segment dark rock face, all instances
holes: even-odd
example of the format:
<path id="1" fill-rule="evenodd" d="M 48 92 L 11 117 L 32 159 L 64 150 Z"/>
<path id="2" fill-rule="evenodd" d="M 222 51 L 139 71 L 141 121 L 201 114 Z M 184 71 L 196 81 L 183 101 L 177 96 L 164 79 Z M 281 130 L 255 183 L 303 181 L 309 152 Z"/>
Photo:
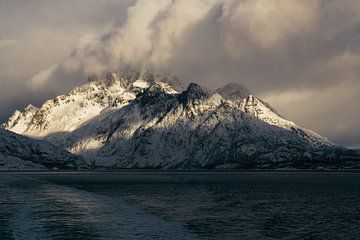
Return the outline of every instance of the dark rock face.
<path id="1" fill-rule="evenodd" d="M 192 101 L 199 100 L 206 98 L 207 98 L 210 96 L 210 92 L 199 85 L 195 83 L 191 83 L 185 91 L 180 94 L 179 98 L 180 102 L 184 103 L 185 105 Z"/>

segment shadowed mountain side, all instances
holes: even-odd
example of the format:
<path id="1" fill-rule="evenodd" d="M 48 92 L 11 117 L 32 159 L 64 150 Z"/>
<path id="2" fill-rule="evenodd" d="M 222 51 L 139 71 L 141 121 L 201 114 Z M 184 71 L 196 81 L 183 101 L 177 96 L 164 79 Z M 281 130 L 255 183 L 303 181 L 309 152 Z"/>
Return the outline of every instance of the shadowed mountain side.
<path id="1" fill-rule="evenodd" d="M 55 145 L 43 140 L 35 140 L 1 129 L 0 130 L 0 170 L 40 170 L 51 169 L 55 167 L 61 169 L 86 169 L 88 166 L 81 156 L 76 156 Z"/>

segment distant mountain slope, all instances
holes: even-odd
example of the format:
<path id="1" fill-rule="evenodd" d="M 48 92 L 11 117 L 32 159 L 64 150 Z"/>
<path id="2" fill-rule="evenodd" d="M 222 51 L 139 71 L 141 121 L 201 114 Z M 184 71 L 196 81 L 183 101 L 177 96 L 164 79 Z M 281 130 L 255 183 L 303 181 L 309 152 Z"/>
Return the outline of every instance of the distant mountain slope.
<path id="1" fill-rule="evenodd" d="M 331 161 L 344 157 L 352 159 L 357 157 L 345 149 L 336 147 L 327 139 L 309 130 L 302 128 L 280 116 L 269 104 L 254 96 L 241 85 L 231 84 L 212 92 L 196 84 L 191 84 L 183 91 L 176 79 L 148 73 L 133 73 L 109 73 L 104 81 L 95 76 L 90 78 L 88 83 L 76 88 L 68 94 L 48 101 L 38 109 L 30 106 L 22 112 L 16 111 L 5 125 L 6 129 L 37 138 L 41 137 L 68 150 L 73 153 L 84 156 L 92 165 L 120 168 L 264 168 L 304 166 L 308 161 L 321 165 L 323 160 Z"/>
<path id="2" fill-rule="evenodd" d="M 2 129 L 0 129 L 0 170 L 43 170 L 55 168 L 64 169 L 76 169 L 87 168 L 87 164 L 81 158 L 70 153 L 48 142 L 44 141 L 30 139 Z"/>

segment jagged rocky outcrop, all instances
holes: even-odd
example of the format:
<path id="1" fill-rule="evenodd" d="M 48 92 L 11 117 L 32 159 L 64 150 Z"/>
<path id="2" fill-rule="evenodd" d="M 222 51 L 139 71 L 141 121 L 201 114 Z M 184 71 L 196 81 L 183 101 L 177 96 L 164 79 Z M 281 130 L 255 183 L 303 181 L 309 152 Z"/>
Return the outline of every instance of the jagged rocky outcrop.
<path id="1" fill-rule="evenodd" d="M 149 73 L 141 74 L 131 72 L 129 73 L 110 73 L 102 80 L 96 76 L 89 77 L 89 82 L 75 89 L 68 94 L 48 101 L 43 106 L 30 112 L 16 112 L 5 125 L 6 129 L 32 137 L 43 138 L 76 154 L 84 157 L 91 165 L 118 168 L 277 168 L 281 167 L 306 168 L 325 165 L 339 167 L 344 167 L 344 160 L 352 166 L 357 166 L 357 155 L 347 149 L 336 147 L 327 139 L 309 130 L 302 128 L 280 116 L 269 104 L 254 96 L 241 85 L 231 84 L 213 92 L 194 83 L 190 84 L 185 90 L 181 90 L 175 78 L 163 77 Z"/>
<path id="2" fill-rule="evenodd" d="M 88 169 L 88 164 L 80 157 L 72 154 L 46 141 L 35 140 L 1 129 L 0 130 L 0 170 L 44 170 L 57 168 L 58 169 Z"/>

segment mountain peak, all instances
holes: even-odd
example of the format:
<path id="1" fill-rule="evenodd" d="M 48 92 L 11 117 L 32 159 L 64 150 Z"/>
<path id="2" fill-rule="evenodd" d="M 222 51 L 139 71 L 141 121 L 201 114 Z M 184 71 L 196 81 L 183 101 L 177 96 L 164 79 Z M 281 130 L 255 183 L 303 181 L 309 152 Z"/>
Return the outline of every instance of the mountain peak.
<path id="1" fill-rule="evenodd" d="M 193 100 L 206 98 L 210 96 L 210 91 L 207 89 L 206 89 L 195 83 L 190 83 L 186 90 L 185 91 L 181 93 L 180 98 L 186 103 Z"/>
<path id="2" fill-rule="evenodd" d="M 90 75 L 88 78 L 88 82 L 95 82 L 100 80 L 100 77 L 98 75 L 94 74 Z"/>
<path id="3" fill-rule="evenodd" d="M 173 89 L 166 83 L 160 82 L 156 82 L 144 91 L 140 99 L 142 104 L 153 104 L 159 101 L 168 95 L 176 93 L 178 93 Z"/>
<path id="4" fill-rule="evenodd" d="M 119 85 L 123 88 L 126 88 L 130 83 L 130 81 L 124 74 L 120 73 L 112 72 L 110 72 L 106 74 L 106 80 L 105 78 L 104 82 L 107 86 L 111 86 L 115 84 L 116 83 L 121 84 Z"/>
<path id="5" fill-rule="evenodd" d="M 34 112 L 38 110 L 39 109 L 31 104 L 30 104 L 24 109 L 26 113 L 27 112 Z"/>
<path id="6" fill-rule="evenodd" d="M 177 92 L 168 84 L 163 82 L 157 82 L 153 84 L 144 92 L 149 94 L 152 93 L 157 93 L 162 92 L 168 94 L 172 94 Z"/>
<path id="7" fill-rule="evenodd" d="M 144 81 L 149 82 L 147 83 L 151 83 L 150 84 L 155 82 L 155 74 L 153 72 L 149 71 L 146 71 L 142 73 L 140 78 Z"/>
<path id="8" fill-rule="evenodd" d="M 219 93 L 223 98 L 234 101 L 239 100 L 241 100 L 247 98 L 247 97 L 252 94 L 250 92 L 246 87 L 239 83 L 237 83 L 231 82 L 233 83 L 229 83 L 222 87 L 216 90 L 215 92 Z"/>

